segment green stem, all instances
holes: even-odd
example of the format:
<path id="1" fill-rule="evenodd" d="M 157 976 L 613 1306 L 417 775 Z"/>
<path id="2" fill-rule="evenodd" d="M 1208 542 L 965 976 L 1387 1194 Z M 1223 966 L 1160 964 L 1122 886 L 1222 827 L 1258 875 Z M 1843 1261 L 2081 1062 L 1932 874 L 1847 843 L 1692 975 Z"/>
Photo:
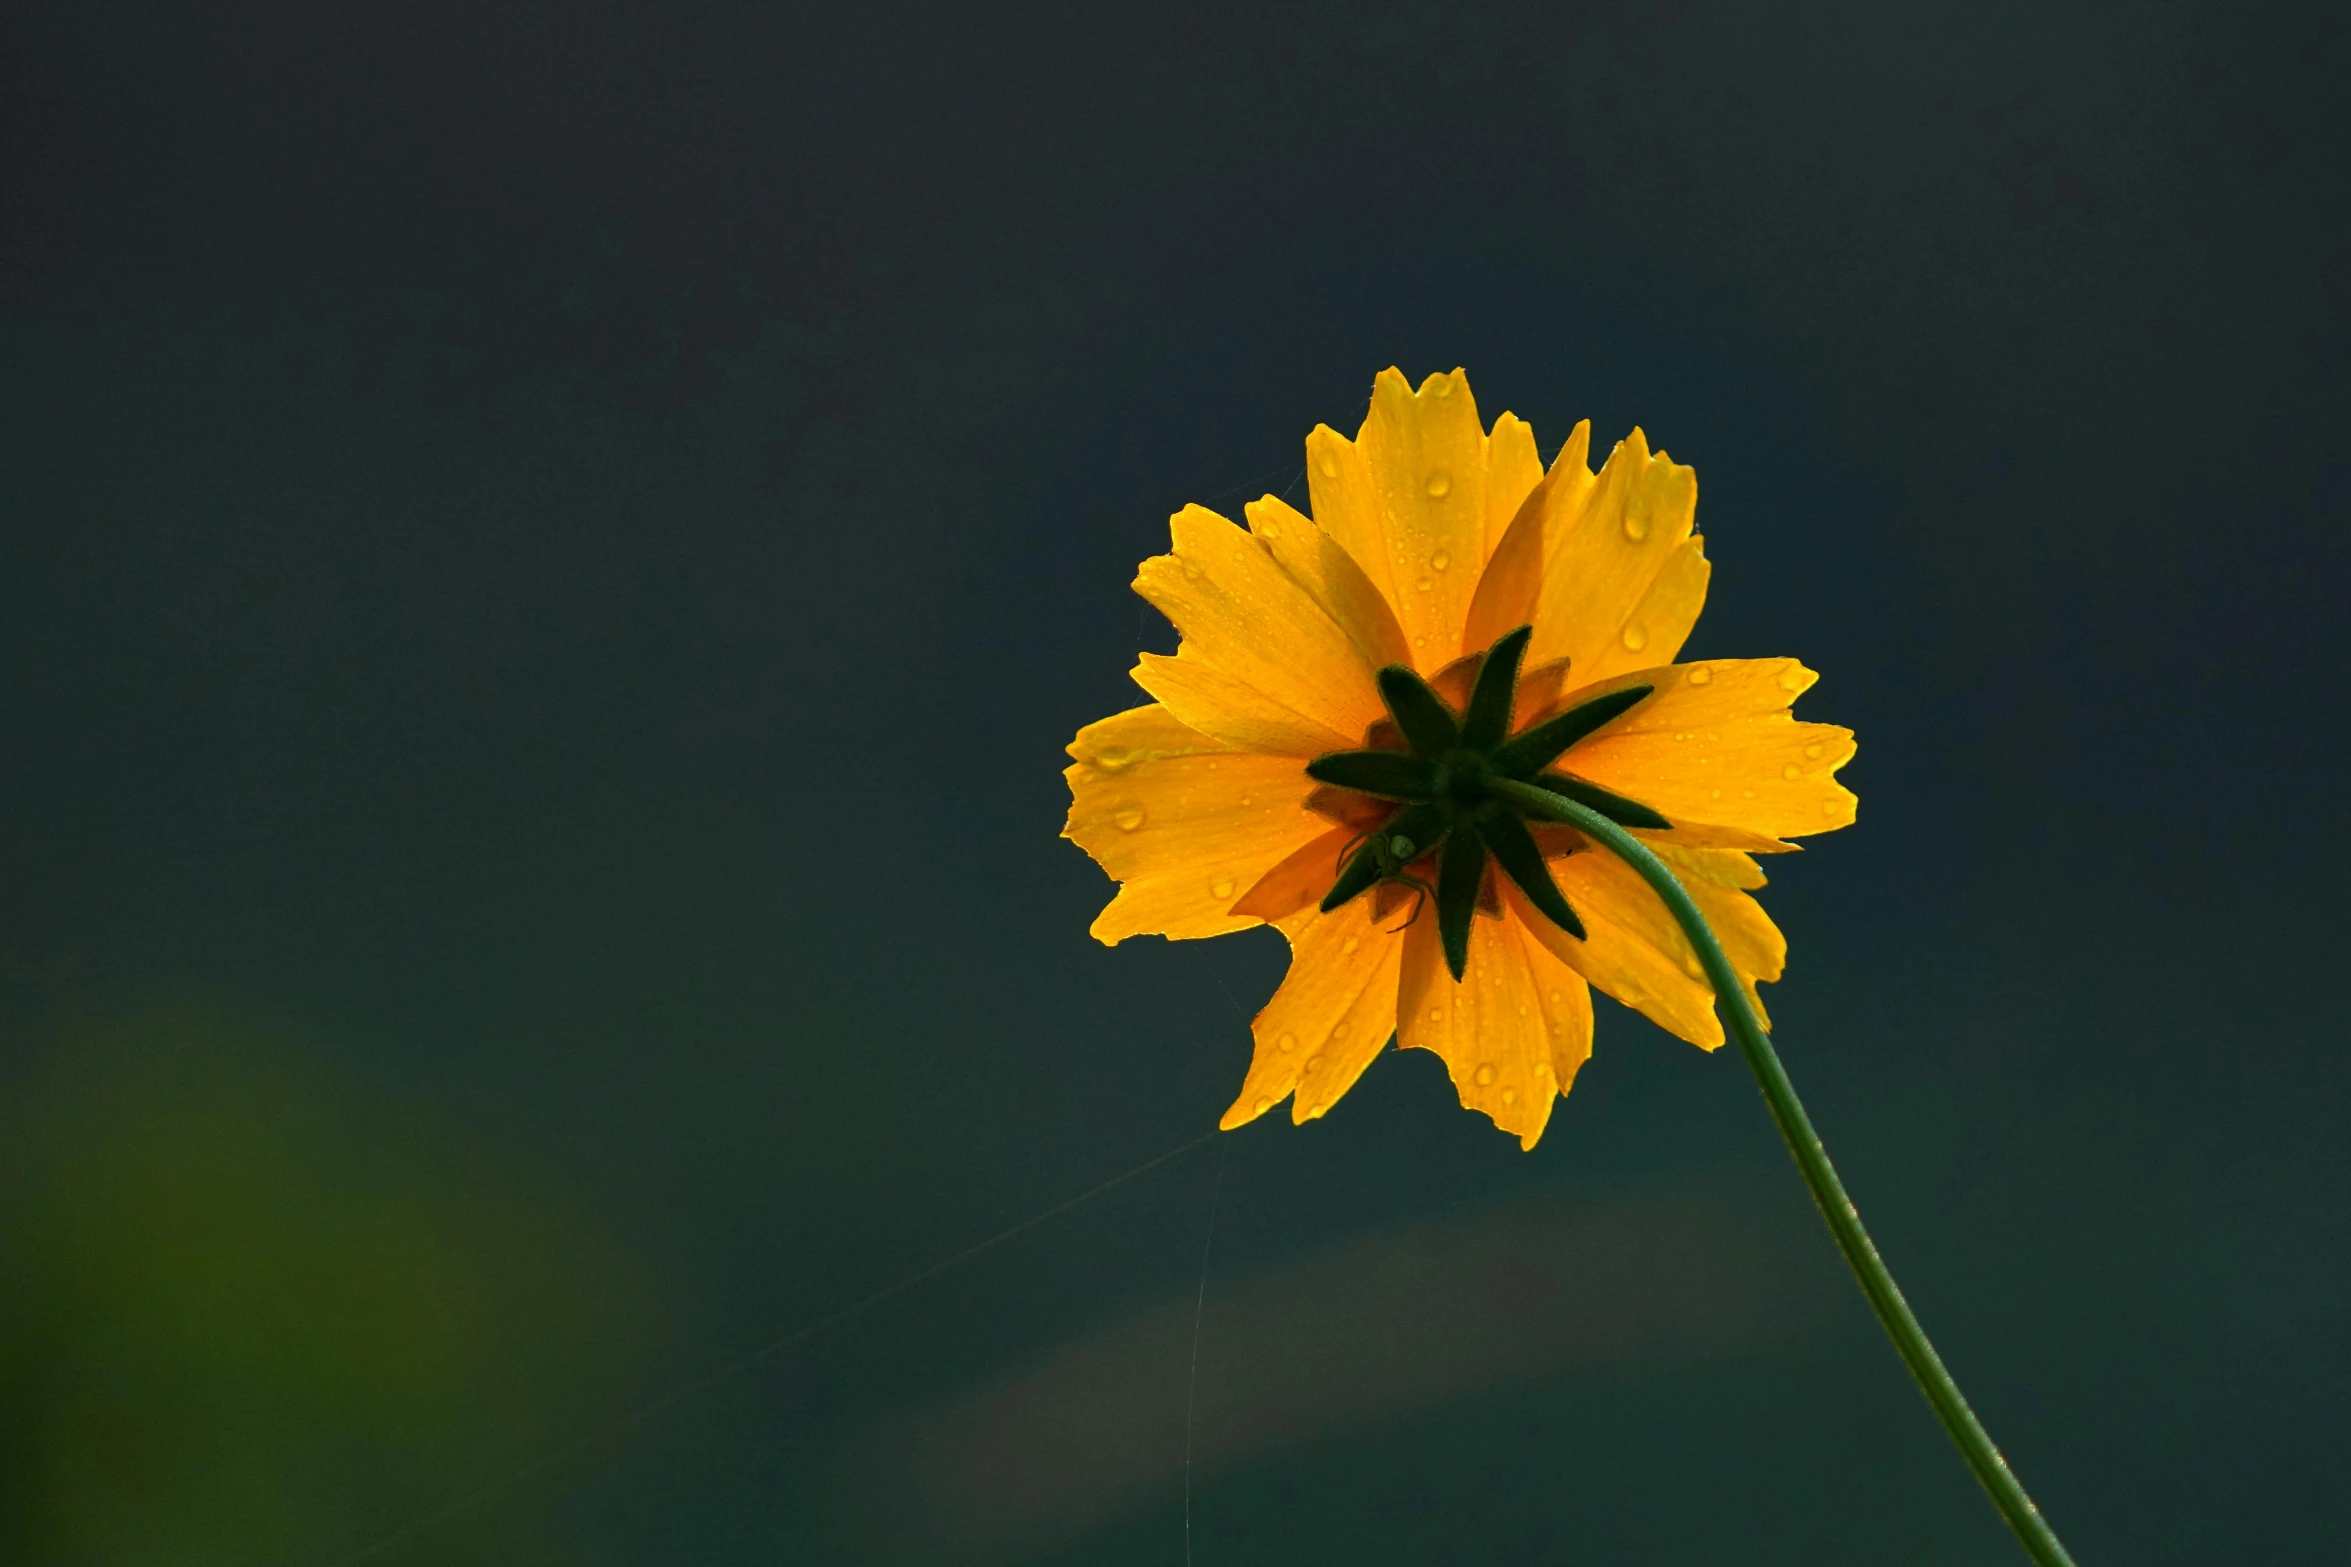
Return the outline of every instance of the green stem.
<path id="1" fill-rule="evenodd" d="M 1694 901 L 1666 865 L 1640 841 L 1590 808 L 1530 784 L 1495 780 L 1487 787 L 1529 813 L 1572 826 L 1628 862 L 1666 903 L 1693 946 L 1782 1135 L 1833 1236 L 1879 1320 L 1951 1438 L 2032 1560 L 2044 1567 L 2072 1567 L 2072 1559 L 1991 1440 L 1931 1344 L 1892 1277 L 1845 1190 L 1737 976 Z"/>

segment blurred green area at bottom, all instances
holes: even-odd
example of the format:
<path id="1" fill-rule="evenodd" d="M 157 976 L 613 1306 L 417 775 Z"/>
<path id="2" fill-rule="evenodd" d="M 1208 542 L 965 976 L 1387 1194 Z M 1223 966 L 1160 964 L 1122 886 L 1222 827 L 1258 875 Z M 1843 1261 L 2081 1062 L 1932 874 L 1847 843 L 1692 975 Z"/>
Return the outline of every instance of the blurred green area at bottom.
<path id="1" fill-rule="evenodd" d="M 607 1239 L 447 1132 L 425 1108 L 355 1093 L 317 1069 L 298 1028 L 208 999 L 170 1001 L 49 1028 L 11 1053 L 28 1062 L 0 1115 L 0 1561 L 31 1564 L 332 1561 L 370 1544 L 608 1414 L 649 1332 L 650 1300 L 639 1274 Z M 541 1506 L 488 1507 L 417 1547 L 432 1561 L 565 1559 Z"/>

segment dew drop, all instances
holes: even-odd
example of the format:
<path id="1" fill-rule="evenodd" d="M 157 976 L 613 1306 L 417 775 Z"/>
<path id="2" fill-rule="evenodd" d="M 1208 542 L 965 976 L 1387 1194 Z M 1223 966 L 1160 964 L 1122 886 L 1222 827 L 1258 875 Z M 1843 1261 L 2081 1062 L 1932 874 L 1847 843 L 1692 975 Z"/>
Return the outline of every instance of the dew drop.
<path id="1" fill-rule="evenodd" d="M 1689 732 L 1676 732 L 1673 738 L 1678 742 L 1683 742 L 1688 740 L 1689 736 Z"/>
<path id="2" fill-rule="evenodd" d="M 1121 772 L 1138 760 L 1142 754 L 1140 750 L 1114 748 L 1098 752 L 1093 759 L 1095 766 L 1106 772 Z"/>
<path id="3" fill-rule="evenodd" d="M 1628 512 L 1622 523 L 1622 530 L 1627 540 L 1637 543 L 1645 539 L 1650 531 L 1648 519 L 1644 515 Z"/>
<path id="4" fill-rule="evenodd" d="M 1412 643 L 1415 648 L 1422 648 L 1426 646 L 1426 635 L 1417 635 L 1412 638 Z"/>
<path id="5" fill-rule="evenodd" d="M 1308 1072 L 1317 1071 L 1323 1062 L 1323 1056 L 1318 1053 L 1308 1057 L 1305 1063 L 1304 1070 Z"/>
<path id="6" fill-rule="evenodd" d="M 1431 378 L 1432 384 L 1429 389 L 1433 395 L 1439 398 L 1450 398 L 1454 389 L 1454 384 L 1451 378 L 1439 375 Z"/>
<path id="7" fill-rule="evenodd" d="M 1298 1043 L 1296 1035 L 1292 1032 L 1285 1031 L 1278 1036 L 1277 1047 L 1280 1052 L 1287 1053 L 1294 1051 Z"/>
<path id="8" fill-rule="evenodd" d="M 1279 539 L 1279 529 L 1277 524 L 1268 521 L 1259 524 L 1257 530 L 1260 536 L 1267 539 Z"/>
<path id="9" fill-rule="evenodd" d="M 1183 573 L 1188 580 L 1195 581 L 1201 580 L 1202 574 L 1199 568 L 1189 561 L 1182 561 L 1182 567 Z"/>
<path id="10" fill-rule="evenodd" d="M 1425 491 L 1430 498 L 1441 498 L 1448 494 L 1452 486 L 1450 475 L 1446 470 L 1436 470 L 1429 475 L 1425 483 Z"/>
<path id="11" fill-rule="evenodd" d="M 1419 592 L 1430 592 L 1434 585 L 1433 577 L 1423 575 L 1418 578 L 1415 585 Z"/>
<path id="12" fill-rule="evenodd" d="M 1131 832 L 1138 830 L 1146 821 L 1146 810 L 1139 802 L 1127 801 L 1114 808 L 1111 818 L 1114 824 L 1122 831 Z"/>
<path id="13" fill-rule="evenodd" d="M 1752 800 L 1755 796 L 1755 791 L 1751 789 L 1742 791 L 1742 799 L 1747 799 Z"/>
<path id="14" fill-rule="evenodd" d="M 1235 888 L 1234 880 L 1229 877 L 1221 877 L 1213 881 L 1210 888 L 1212 897 L 1221 900 L 1231 897 Z"/>
<path id="15" fill-rule="evenodd" d="M 1705 685 L 1711 683 L 1714 673 L 1710 666 L 1698 665 L 1689 669 L 1685 681 L 1691 685 Z"/>
<path id="16" fill-rule="evenodd" d="M 1805 687 L 1804 672 L 1799 668 L 1791 668 L 1781 676 L 1780 683 L 1783 689 L 1792 692 L 1801 692 Z"/>
<path id="17" fill-rule="evenodd" d="M 1622 644 L 1629 651 L 1639 651 L 1646 646 L 1648 638 L 1645 628 L 1635 624 L 1628 624 L 1621 633 Z"/>
<path id="18" fill-rule="evenodd" d="M 1262 1114 L 1271 1108 L 1274 1101 L 1270 1098 L 1261 1096 L 1254 1101 L 1254 1113 Z"/>
<path id="19" fill-rule="evenodd" d="M 1806 758 L 1817 759 L 1823 755 L 1824 747 L 1820 744 L 1816 743 L 1806 746 L 1805 751 Z"/>
<path id="20" fill-rule="evenodd" d="M 1476 1069 L 1475 1080 L 1481 1086 L 1491 1084 L 1497 1075 L 1495 1067 L 1489 1062 L 1481 1065 Z"/>
<path id="21" fill-rule="evenodd" d="M 1342 948 L 1342 956 L 1352 955 L 1360 946 L 1360 938 L 1350 936 Z M 1334 1030 L 1334 1039 L 1338 1031 Z"/>
<path id="22" fill-rule="evenodd" d="M 1444 1015 L 1442 1007 L 1429 1009 L 1428 1017 L 1431 1022 L 1441 1022 Z"/>
<path id="23" fill-rule="evenodd" d="M 1548 1000 L 1553 1005 L 1561 1005 L 1564 1001 L 1563 993 L 1557 990 L 1551 990 L 1548 994 Z"/>
<path id="24" fill-rule="evenodd" d="M 1500 1096 L 1504 1106 L 1508 1107 L 1515 1104 L 1517 1096 L 1516 1089 L 1509 1087 L 1505 1087 Z"/>
<path id="25" fill-rule="evenodd" d="M 1801 768 L 1793 763 L 1783 766 L 1783 778 L 1791 782 L 1801 777 Z"/>
<path id="26" fill-rule="evenodd" d="M 1833 799 L 1823 799 L 1821 809 L 1824 816 L 1834 816 L 1839 814 L 1837 800 Z"/>
<path id="27" fill-rule="evenodd" d="M 1722 799 L 1722 790 L 1718 788 L 1711 790 L 1710 798 L 1717 800 Z"/>
<path id="28" fill-rule="evenodd" d="M 1432 570 L 1439 572 L 1447 570 L 1450 564 L 1450 554 L 1444 550 L 1440 549 L 1432 554 L 1429 563 Z"/>

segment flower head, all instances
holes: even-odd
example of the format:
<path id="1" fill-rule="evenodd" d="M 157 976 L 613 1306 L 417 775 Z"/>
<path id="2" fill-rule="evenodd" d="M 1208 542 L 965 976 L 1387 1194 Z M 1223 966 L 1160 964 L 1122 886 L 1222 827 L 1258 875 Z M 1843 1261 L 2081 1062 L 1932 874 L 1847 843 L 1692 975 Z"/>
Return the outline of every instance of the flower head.
<path id="1" fill-rule="evenodd" d="M 1786 943 L 1748 892 L 1765 881 L 1753 855 L 1794 849 L 1787 839 L 1850 824 L 1857 801 L 1833 776 L 1855 751 L 1849 730 L 1794 720 L 1790 704 L 1816 677 L 1792 658 L 1673 663 L 1701 610 L 1710 569 L 1694 527 L 1695 475 L 1631 433 L 1595 475 L 1588 466 L 1589 425 L 1580 423 L 1546 473 L 1530 427 L 1507 412 L 1485 429 L 1462 371 L 1428 377 L 1417 391 L 1394 368 L 1382 373 L 1355 441 L 1320 426 L 1307 439 L 1312 518 L 1269 495 L 1245 507 L 1247 529 L 1196 505 L 1172 517 L 1173 552 L 1144 561 L 1135 586 L 1181 633 L 1175 656 L 1143 654 L 1133 677 L 1155 701 L 1085 727 L 1071 744 L 1069 836 L 1122 885 L 1091 929 L 1106 944 L 1146 932 L 1193 939 L 1270 922 L 1292 945 L 1289 975 L 1253 1022 L 1254 1058 L 1227 1129 L 1291 1100 L 1297 1122 L 1325 1114 L 1391 1038 L 1442 1057 L 1463 1100 L 1531 1147 L 1592 1048 L 1591 985 L 1708 1050 L 1723 1042 L 1710 991 L 1685 936 L 1631 869 L 1569 829 L 1527 819 L 1504 795 L 1521 783 L 1569 796 L 1628 828 L 1674 867 L 1716 932 L 1748 990 L 1781 974 Z"/>

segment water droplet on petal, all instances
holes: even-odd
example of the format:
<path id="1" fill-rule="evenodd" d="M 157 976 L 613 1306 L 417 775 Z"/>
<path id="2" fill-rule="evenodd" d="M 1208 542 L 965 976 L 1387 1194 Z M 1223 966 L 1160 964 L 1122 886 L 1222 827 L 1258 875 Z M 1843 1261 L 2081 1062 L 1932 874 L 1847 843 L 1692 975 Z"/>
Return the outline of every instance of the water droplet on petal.
<path id="1" fill-rule="evenodd" d="M 1711 683 L 1715 673 L 1710 666 L 1698 665 L 1689 669 L 1686 678 L 1687 683 L 1691 685 L 1705 685 Z"/>
<path id="2" fill-rule="evenodd" d="M 1835 816 L 1839 814 L 1839 802 L 1833 798 L 1822 800 L 1821 809 L 1824 816 Z"/>
<path id="3" fill-rule="evenodd" d="M 1783 766 L 1783 778 L 1791 782 L 1801 777 L 1802 769 L 1793 763 Z"/>
<path id="4" fill-rule="evenodd" d="M 1551 990 L 1548 994 L 1548 1000 L 1554 1006 L 1562 1004 L 1564 1000 L 1563 992 L 1556 990 Z"/>
<path id="5" fill-rule="evenodd" d="M 1231 897 L 1235 888 L 1235 881 L 1229 877 L 1219 877 L 1211 883 L 1210 891 L 1213 898 L 1221 900 Z"/>
<path id="6" fill-rule="evenodd" d="M 1752 800 L 1755 796 L 1755 791 L 1751 789 L 1742 791 L 1742 799 Z"/>
<path id="7" fill-rule="evenodd" d="M 1298 1043 L 1296 1035 L 1292 1032 L 1284 1031 L 1277 1038 L 1277 1049 L 1283 1053 L 1293 1052 Z"/>
<path id="8" fill-rule="evenodd" d="M 1449 398 L 1455 388 L 1451 377 L 1441 376 L 1432 377 L 1432 383 L 1429 389 L 1433 395 L 1439 398 Z"/>
<path id="9" fill-rule="evenodd" d="M 1434 587 L 1433 578 L 1424 575 L 1418 578 L 1415 585 L 1418 591 L 1426 593 Z"/>
<path id="10" fill-rule="evenodd" d="M 1198 567 L 1189 561 L 1182 561 L 1182 567 L 1183 573 L 1188 580 L 1195 581 L 1201 580 L 1203 574 Z"/>
<path id="11" fill-rule="evenodd" d="M 1439 572 L 1447 570 L 1450 564 L 1450 556 L 1447 551 L 1440 549 L 1432 554 L 1429 564 L 1432 570 Z"/>
<path id="12" fill-rule="evenodd" d="M 1804 672 L 1799 668 L 1791 668 L 1781 676 L 1780 683 L 1783 689 L 1792 692 L 1800 692 L 1805 688 L 1806 682 Z"/>
<path id="13" fill-rule="evenodd" d="M 1448 494 L 1452 486 L 1450 475 L 1446 470 L 1436 470 L 1428 476 L 1425 485 L 1426 494 L 1432 498 L 1441 498 Z"/>
<path id="14" fill-rule="evenodd" d="M 1627 540 L 1637 543 L 1645 539 L 1650 531 L 1648 519 L 1644 515 L 1628 512 L 1622 520 L 1622 530 Z"/>
<path id="15" fill-rule="evenodd" d="M 1444 1015 L 1442 1007 L 1430 1009 L 1428 1015 L 1430 1022 L 1438 1022 L 1442 1021 Z"/>
<path id="16" fill-rule="evenodd" d="M 1254 1101 L 1254 1113 L 1262 1114 L 1271 1108 L 1274 1102 L 1271 1098 L 1261 1096 Z"/>
<path id="17" fill-rule="evenodd" d="M 1360 938 L 1350 936 L 1342 948 L 1342 956 L 1351 955 L 1360 947 Z M 1337 1036 L 1337 1030 L 1333 1031 L 1333 1038 Z"/>
<path id="18" fill-rule="evenodd" d="M 1258 531 L 1261 537 L 1269 539 L 1277 539 L 1279 535 L 1278 524 L 1268 521 L 1258 524 Z"/>
<path id="19" fill-rule="evenodd" d="M 1480 1064 L 1475 1073 L 1475 1082 L 1481 1086 L 1490 1084 L 1494 1081 L 1496 1074 L 1496 1068 L 1490 1063 Z"/>
<path id="20" fill-rule="evenodd" d="M 1142 756 L 1141 750 L 1112 748 L 1098 752 L 1093 759 L 1094 765 L 1105 772 L 1122 772 Z"/>
<path id="21" fill-rule="evenodd" d="M 1516 1089 L 1506 1086 L 1501 1092 L 1501 1099 L 1504 1106 L 1508 1107 L 1515 1104 L 1517 1096 Z"/>
<path id="22" fill-rule="evenodd" d="M 1818 743 L 1807 745 L 1804 753 L 1808 759 L 1819 759 L 1824 754 L 1824 747 Z"/>
<path id="23" fill-rule="evenodd" d="M 1121 831 L 1132 832 L 1138 830 L 1148 818 L 1145 809 L 1139 802 L 1127 801 L 1115 807 L 1111 814 L 1112 821 Z"/>
<path id="24" fill-rule="evenodd" d="M 1309 1056 L 1306 1061 L 1304 1069 L 1308 1072 L 1316 1071 L 1322 1063 L 1323 1057 L 1319 1053 Z"/>
<path id="25" fill-rule="evenodd" d="M 1621 633 L 1622 644 L 1629 651 L 1639 651 L 1646 646 L 1648 639 L 1646 629 L 1637 624 L 1628 624 Z"/>

